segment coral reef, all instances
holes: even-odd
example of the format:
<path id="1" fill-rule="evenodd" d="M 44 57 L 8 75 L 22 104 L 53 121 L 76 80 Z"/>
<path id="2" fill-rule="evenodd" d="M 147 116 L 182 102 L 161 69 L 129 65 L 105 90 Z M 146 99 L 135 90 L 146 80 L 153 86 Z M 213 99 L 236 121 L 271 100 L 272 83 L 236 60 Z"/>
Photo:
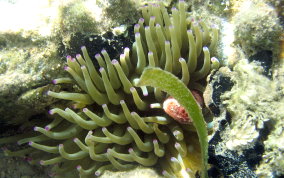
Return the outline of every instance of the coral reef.
<path id="1" fill-rule="evenodd" d="M 205 98 L 206 105 L 214 111 L 216 117 L 214 119 L 214 133 L 209 140 L 211 159 L 208 160 L 220 169 L 224 175 L 228 174 L 238 176 L 250 174 L 253 178 L 257 176 L 264 177 L 283 176 L 283 163 L 281 161 L 283 150 L 281 145 L 281 141 L 283 134 L 283 84 L 283 62 L 278 62 L 273 72 L 273 80 L 263 75 L 265 67 L 260 65 L 259 61 L 253 61 L 249 63 L 247 59 L 241 59 L 235 66 L 232 71 L 226 67 L 222 67 L 217 73 L 221 73 L 223 78 L 212 77 L 214 89 L 209 90 L 216 90 L 213 96 L 216 97 L 220 91 L 218 91 L 221 79 L 226 83 L 234 83 L 234 86 L 222 95 L 218 95 L 219 99 L 215 98 L 215 102 L 209 101 Z M 222 84 L 224 89 L 226 85 Z M 226 81 L 230 78 L 230 82 Z"/>
<path id="2" fill-rule="evenodd" d="M 275 85 L 266 77 L 259 74 L 263 71 L 262 67 L 248 63 L 247 60 L 240 60 L 234 68 L 237 78 L 235 78 L 237 85 L 234 86 L 230 92 L 225 93 L 222 97 L 224 101 L 223 104 L 227 105 L 227 108 L 232 114 L 233 119 L 231 124 L 230 133 L 224 134 L 224 136 L 227 141 L 227 147 L 232 150 L 242 150 L 244 146 L 249 147 L 257 139 L 259 135 L 259 131 L 264 128 L 264 123 L 269 120 L 270 117 L 275 117 L 273 112 L 274 111 L 267 107 L 267 104 L 275 100 L 277 96 Z M 259 96 L 259 93 L 270 93 L 270 95 Z M 265 105 L 264 102 L 268 102 Z"/>
<path id="3" fill-rule="evenodd" d="M 100 175 L 106 170 L 128 170 L 139 164 L 145 166 L 156 166 L 164 176 L 193 176 L 200 171 L 200 150 L 196 133 L 190 125 L 182 125 L 175 121 L 165 114 L 162 108 L 162 103 L 167 96 L 159 88 L 143 87 L 135 87 L 145 66 L 159 67 L 179 77 L 181 81 L 191 89 L 194 89 L 201 93 L 204 91 L 204 81 L 211 70 L 219 68 L 219 61 L 215 58 L 210 58 L 210 53 L 216 46 L 218 35 L 218 29 L 214 27 L 210 28 L 202 21 L 197 22 L 188 17 L 186 3 L 180 0 L 178 8 L 172 8 L 172 14 L 168 14 L 166 8 L 161 4 L 153 4 L 142 8 L 142 17 L 134 27 L 135 39 L 132 49 L 125 48 L 124 53 L 120 55 L 120 60 L 111 60 L 106 50 L 95 56 L 100 67 L 98 71 L 91 60 L 86 48 L 82 47 L 82 55 L 78 54 L 75 59 L 67 55 L 67 65 L 65 69 L 72 77 L 53 79 L 55 85 L 61 84 L 61 92 L 48 91 L 47 95 L 60 99 L 69 101 L 66 106 L 62 105 L 50 110 L 50 114 L 55 115 L 54 120 L 48 124 L 42 123 L 34 128 L 35 132 L 27 134 L 25 138 L 18 141 L 19 144 L 29 143 L 30 148 L 14 152 L 6 150 L 5 154 L 13 156 L 23 156 L 29 153 L 32 164 L 40 161 L 40 165 L 54 165 L 52 170 L 56 175 L 60 175 L 76 168 L 81 176 Z M 0 142 L 4 142 L 9 138 L 3 138 Z M 34 136 L 26 137 L 30 134 Z"/>
<path id="4" fill-rule="evenodd" d="M 275 9 L 270 6 L 266 3 L 262 1 L 244 1 L 240 6 L 238 13 L 233 16 L 232 21 L 235 27 L 234 26 L 235 39 L 235 43 L 240 46 L 247 56 L 254 54 L 262 50 L 268 50 L 273 51 L 273 55 L 277 53 L 277 47 L 282 28 L 279 23 L 279 19 L 275 10 Z"/>
<path id="5" fill-rule="evenodd" d="M 45 108 L 52 103 L 50 99 L 43 94 L 51 88 L 47 86 L 48 82 L 46 79 L 51 79 L 58 75 L 60 72 L 56 72 L 60 68 L 60 64 L 56 59 L 56 51 L 52 45 L 50 46 L 46 45 L 41 39 L 20 38 L 23 41 L 18 41 L 20 36 L 14 35 L 10 35 L 10 40 L 6 34 L 5 45 L 0 52 L 0 123 L 17 124 L 24 124 L 32 116 L 44 112 Z M 14 39 L 17 46 L 10 47 L 10 41 Z M 46 49 L 42 49 L 38 46 L 46 46 Z M 50 70 L 54 72 L 53 74 L 49 72 Z M 33 44 L 32 40 L 35 40 Z M 33 110 L 29 109 L 33 107 Z"/>
<path id="6" fill-rule="evenodd" d="M 117 35 L 116 41 L 119 38 L 121 45 L 114 45 L 114 40 L 100 34 L 110 30 L 117 25 L 122 23 L 127 27 L 134 23 L 138 16 L 137 9 L 139 5 L 127 0 L 128 11 L 118 11 L 122 15 L 114 17 L 118 12 L 108 9 L 113 8 L 118 9 L 119 4 L 111 3 L 104 1 L 94 1 L 90 0 L 82 2 L 77 0 L 65 1 L 55 1 L 44 0 L 40 1 L 0 1 L 0 21 L 4 24 L 0 28 L 0 122 L 7 124 L 21 124 L 38 115 L 43 113 L 46 107 L 50 105 L 52 101 L 43 94 L 54 87 L 49 85 L 49 81 L 56 77 L 67 75 L 61 69 L 64 62 L 62 56 L 77 53 L 76 48 L 78 43 L 81 45 L 90 41 L 100 43 L 96 39 L 97 36 L 102 37 L 108 45 L 103 45 L 103 49 L 112 46 L 121 54 L 120 47 L 125 45 Z M 92 49 L 92 52 L 96 50 Z"/>

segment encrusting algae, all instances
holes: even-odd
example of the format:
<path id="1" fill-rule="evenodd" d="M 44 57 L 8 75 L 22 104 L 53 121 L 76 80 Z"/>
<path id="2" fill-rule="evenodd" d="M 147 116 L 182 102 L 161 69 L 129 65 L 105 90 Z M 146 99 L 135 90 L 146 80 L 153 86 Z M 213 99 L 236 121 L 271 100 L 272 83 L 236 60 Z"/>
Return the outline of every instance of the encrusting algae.
<path id="1" fill-rule="evenodd" d="M 67 55 L 67 65 L 64 69 L 70 74 L 70 78 L 60 78 L 53 81 L 55 85 L 74 84 L 80 89 L 75 91 L 68 90 L 59 92 L 50 91 L 46 94 L 52 97 L 71 101 L 67 108 L 52 108 L 49 113 L 55 116 L 52 122 L 42 127 L 35 126 L 34 131 L 38 134 L 30 133 L 26 134 L 24 138 L 18 141 L 19 145 L 28 143 L 32 147 L 13 152 L 5 150 L 6 155 L 17 156 L 27 156 L 32 159 L 31 163 L 39 163 L 43 165 L 54 165 L 52 170 L 55 175 L 63 175 L 71 170 L 77 169 L 80 177 L 99 176 L 106 170 L 129 170 L 138 165 L 149 167 L 155 167 L 166 177 L 194 177 L 200 170 L 200 150 L 197 133 L 187 124 L 181 124 L 167 115 L 162 108 L 163 101 L 169 96 L 158 88 L 144 87 L 135 87 L 142 72 L 147 66 L 158 67 L 175 75 L 188 87 L 201 95 L 204 89 L 204 81 L 211 70 L 219 68 L 219 61 L 215 58 L 209 58 L 216 45 L 218 36 L 218 29 L 214 27 L 210 28 L 202 21 L 194 21 L 188 17 L 186 3 L 181 0 L 178 4 L 178 8 L 172 8 L 170 15 L 162 4 L 153 4 L 142 7 L 142 17 L 134 27 L 135 39 L 132 49 L 125 48 L 119 60 L 111 60 L 106 50 L 95 56 L 100 67 L 98 71 L 91 60 L 86 48 L 82 47 L 82 55 L 78 54 L 75 58 Z M 12 138 L 2 138 L 0 144 L 12 140 Z"/>

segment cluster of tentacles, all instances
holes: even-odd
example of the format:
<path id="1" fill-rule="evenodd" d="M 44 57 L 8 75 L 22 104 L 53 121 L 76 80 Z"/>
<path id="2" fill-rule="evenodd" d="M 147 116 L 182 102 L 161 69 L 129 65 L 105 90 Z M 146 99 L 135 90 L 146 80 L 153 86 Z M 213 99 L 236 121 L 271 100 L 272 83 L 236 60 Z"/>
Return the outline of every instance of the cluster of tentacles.
<path id="1" fill-rule="evenodd" d="M 170 15 L 162 4 L 154 4 L 142 7 L 142 17 L 134 27 L 135 39 L 132 49 L 125 48 L 119 60 L 111 60 L 106 50 L 95 56 L 100 68 L 97 70 L 87 52 L 86 48 L 82 46 L 82 55 L 78 54 L 75 58 L 68 56 L 65 70 L 70 74 L 71 78 L 60 78 L 53 81 L 55 85 L 70 83 L 77 86 L 77 91 L 65 91 L 57 92 L 49 91 L 47 95 L 69 101 L 73 104 L 66 108 L 55 108 L 50 110 L 50 114 L 55 115 L 54 120 L 44 127 L 34 127 L 34 131 L 41 133 L 39 135 L 22 139 L 17 143 L 22 144 L 27 143 L 32 147 L 13 154 L 14 153 L 7 150 L 6 153 L 11 155 L 32 154 L 35 162 L 39 161 L 41 165 L 54 165 L 53 172 L 60 175 L 73 169 L 77 169 L 81 177 L 100 175 L 106 170 L 128 170 L 138 165 L 147 166 L 155 166 L 163 175 L 172 177 L 184 174 L 192 176 L 200 169 L 200 153 L 197 135 L 189 125 L 179 123 L 172 119 L 163 111 L 162 103 L 169 96 L 157 88 L 145 87 L 136 87 L 137 82 L 145 67 L 150 66 L 159 67 L 174 74 L 191 89 L 202 93 L 204 88 L 200 82 L 205 79 L 211 70 L 220 66 L 217 58 L 210 58 L 210 52 L 216 45 L 219 31 L 214 27 L 210 28 L 202 21 L 195 22 L 188 16 L 185 1 L 180 1 L 177 8 L 172 8 Z"/>

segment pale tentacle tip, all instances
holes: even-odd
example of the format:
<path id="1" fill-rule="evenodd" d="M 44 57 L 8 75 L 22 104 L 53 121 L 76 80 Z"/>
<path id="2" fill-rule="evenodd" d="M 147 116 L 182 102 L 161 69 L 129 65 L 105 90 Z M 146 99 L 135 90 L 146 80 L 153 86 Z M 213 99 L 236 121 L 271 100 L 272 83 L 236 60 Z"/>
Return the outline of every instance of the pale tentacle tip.
<path id="1" fill-rule="evenodd" d="M 69 70 L 70 67 L 66 66 L 64 66 L 64 70 L 66 71 Z"/>
<path id="2" fill-rule="evenodd" d="M 204 46 L 203 49 L 203 51 L 209 51 L 208 47 Z"/>
<path id="3" fill-rule="evenodd" d="M 82 168 L 80 165 L 77 165 L 76 168 L 79 172 Z"/>
<path id="4" fill-rule="evenodd" d="M 101 66 L 99 70 L 101 73 L 104 72 L 105 69 L 102 67 Z"/>
<path id="5" fill-rule="evenodd" d="M 57 84 L 57 80 L 55 79 L 53 80 L 52 81 L 53 84 Z"/>
<path id="6" fill-rule="evenodd" d="M 117 63 L 119 62 L 115 59 L 114 59 L 111 61 L 113 65 L 119 64 Z"/>
<path id="7" fill-rule="evenodd" d="M 51 115 L 55 114 L 54 113 L 52 109 L 47 112 Z"/>
<path id="8" fill-rule="evenodd" d="M 100 172 L 96 171 L 95 174 L 95 176 L 100 176 L 102 174 Z"/>
<path id="9" fill-rule="evenodd" d="M 76 58 L 80 58 L 81 56 L 81 54 L 76 54 Z"/>
<path id="10" fill-rule="evenodd" d="M 140 18 L 139 21 L 139 22 L 144 23 L 144 18 Z"/>
<path id="11" fill-rule="evenodd" d="M 48 91 L 47 90 L 46 95 L 50 96 L 51 91 Z"/>

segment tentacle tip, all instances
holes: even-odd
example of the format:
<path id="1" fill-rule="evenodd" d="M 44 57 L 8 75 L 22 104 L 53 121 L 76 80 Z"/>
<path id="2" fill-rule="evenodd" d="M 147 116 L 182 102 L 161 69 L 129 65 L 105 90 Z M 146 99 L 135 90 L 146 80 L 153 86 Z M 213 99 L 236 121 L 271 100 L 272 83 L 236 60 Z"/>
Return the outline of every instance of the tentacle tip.
<path id="1" fill-rule="evenodd" d="M 100 176 L 102 174 L 100 172 L 96 171 L 95 174 L 95 176 Z"/>
<path id="2" fill-rule="evenodd" d="M 103 132 L 107 131 L 106 127 L 103 127 L 102 130 Z"/>
<path id="3" fill-rule="evenodd" d="M 140 28 L 140 25 L 139 24 L 135 24 L 134 27 L 135 28 Z"/>
<path id="4" fill-rule="evenodd" d="M 40 161 L 39 162 L 40 165 L 44 165 L 44 161 L 42 160 Z"/>
<path id="5" fill-rule="evenodd" d="M 181 132 L 176 130 L 176 131 L 173 132 L 174 137 L 175 136 L 178 136 Z"/>
<path id="6" fill-rule="evenodd" d="M 171 10 L 172 11 L 176 11 L 178 9 L 176 7 L 172 7 Z"/>
<path id="7" fill-rule="evenodd" d="M 120 59 L 125 58 L 125 54 L 120 54 Z"/>
<path id="8" fill-rule="evenodd" d="M 52 81 L 52 82 L 54 85 L 57 84 L 57 80 L 55 79 L 53 80 Z"/>
<path id="9" fill-rule="evenodd" d="M 130 50 L 127 46 L 124 50 L 125 52 L 129 52 Z"/>
<path id="10" fill-rule="evenodd" d="M 140 33 L 138 32 L 136 32 L 135 35 L 136 38 L 140 38 Z"/>
<path id="11" fill-rule="evenodd" d="M 150 19 L 151 20 L 155 20 L 156 17 L 155 16 L 151 16 Z"/>
<path id="12" fill-rule="evenodd" d="M 167 173 L 167 171 L 165 170 L 164 171 L 163 169 L 162 174 L 164 177 Z"/>
<path id="13" fill-rule="evenodd" d="M 150 30 L 150 27 L 149 26 L 145 26 L 145 30 Z"/>
<path id="14" fill-rule="evenodd" d="M 135 91 L 135 88 L 134 87 L 130 87 L 130 91 L 133 92 Z"/>
<path id="15" fill-rule="evenodd" d="M 127 127 L 128 132 L 129 131 L 133 129 L 129 126 L 130 127 Z"/>
<path id="16" fill-rule="evenodd" d="M 106 53 L 108 52 L 104 49 L 100 52 L 102 53 Z"/>
<path id="17" fill-rule="evenodd" d="M 182 62 L 186 60 L 183 58 L 179 58 L 179 62 Z"/>
<path id="18" fill-rule="evenodd" d="M 47 90 L 46 95 L 50 96 L 51 92 L 52 91 L 48 91 Z"/>
<path id="19" fill-rule="evenodd" d="M 86 67 L 87 66 L 83 65 L 82 64 L 81 69 L 86 69 Z"/>
<path id="20" fill-rule="evenodd" d="M 119 62 L 115 59 L 114 59 L 111 61 L 113 65 L 119 64 L 117 63 Z"/>
<path id="21" fill-rule="evenodd" d="M 71 60 L 73 58 L 69 55 L 67 55 L 66 58 L 67 60 Z"/>
<path id="22" fill-rule="evenodd" d="M 212 57 L 211 60 L 211 62 L 219 62 L 219 61 L 216 57 Z"/>
<path id="23" fill-rule="evenodd" d="M 124 100 L 120 100 L 120 104 L 125 104 L 125 101 Z"/>
<path id="24" fill-rule="evenodd" d="M 95 58 L 101 57 L 100 56 L 100 54 L 98 52 L 96 55 L 95 53 Z"/>
<path id="25" fill-rule="evenodd" d="M 139 21 L 139 22 L 144 23 L 144 18 L 140 18 Z"/>
<path id="26" fill-rule="evenodd" d="M 192 30 L 190 29 L 186 31 L 188 32 L 186 33 L 192 33 Z"/>
<path id="27" fill-rule="evenodd" d="M 154 52 L 150 51 L 149 50 L 148 55 L 153 55 L 153 53 Z"/>
<path id="28" fill-rule="evenodd" d="M 81 46 L 81 50 L 85 50 L 86 48 L 86 46 Z"/>
<path id="29" fill-rule="evenodd" d="M 34 127 L 33 129 L 34 131 L 38 131 L 39 127 Z"/>
<path id="30" fill-rule="evenodd" d="M 73 138 L 73 142 L 76 142 L 80 139 L 77 138 Z"/>
<path id="31" fill-rule="evenodd" d="M 78 109 L 78 105 L 77 104 L 73 104 L 71 105 L 72 109 Z"/>
<path id="32" fill-rule="evenodd" d="M 69 70 L 69 67 L 68 66 L 64 66 L 64 70 L 67 71 Z"/>
<path id="33" fill-rule="evenodd" d="M 174 147 L 175 145 L 175 148 L 177 148 L 181 146 L 179 143 L 175 143 Z"/>
<path id="34" fill-rule="evenodd" d="M 77 165 L 76 168 L 79 172 L 82 168 L 80 165 Z"/>
<path id="35" fill-rule="evenodd" d="M 153 143 L 155 144 L 159 142 L 158 141 L 157 139 L 153 139 Z"/>
<path id="36" fill-rule="evenodd" d="M 54 114 L 53 109 L 52 109 L 47 112 L 51 115 L 53 115 Z"/>
<path id="37" fill-rule="evenodd" d="M 44 130 L 45 129 L 47 131 L 51 130 L 50 129 L 50 127 L 49 126 L 45 126 Z"/>
<path id="38" fill-rule="evenodd" d="M 176 161 L 176 158 L 175 157 L 171 157 L 170 160 L 172 161 Z"/>
<path id="39" fill-rule="evenodd" d="M 101 73 L 104 72 L 104 68 L 102 67 L 101 66 L 99 70 Z"/>
<path id="40" fill-rule="evenodd" d="M 129 148 L 128 151 L 129 153 L 133 152 L 133 148 Z"/>
<path id="41" fill-rule="evenodd" d="M 204 46 L 203 49 L 203 51 L 209 51 L 208 47 Z"/>
<path id="42" fill-rule="evenodd" d="M 89 110 L 87 108 L 83 108 L 82 110 L 83 112 L 87 112 Z"/>
<path id="43" fill-rule="evenodd" d="M 31 146 L 33 143 L 32 141 L 29 141 L 28 144 L 29 145 Z"/>
<path id="44" fill-rule="evenodd" d="M 76 54 L 76 58 L 80 58 L 81 56 L 81 54 Z"/>
<path id="45" fill-rule="evenodd" d="M 148 96 L 149 95 L 148 92 L 146 92 L 142 94 L 144 95 L 142 96 Z"/>

